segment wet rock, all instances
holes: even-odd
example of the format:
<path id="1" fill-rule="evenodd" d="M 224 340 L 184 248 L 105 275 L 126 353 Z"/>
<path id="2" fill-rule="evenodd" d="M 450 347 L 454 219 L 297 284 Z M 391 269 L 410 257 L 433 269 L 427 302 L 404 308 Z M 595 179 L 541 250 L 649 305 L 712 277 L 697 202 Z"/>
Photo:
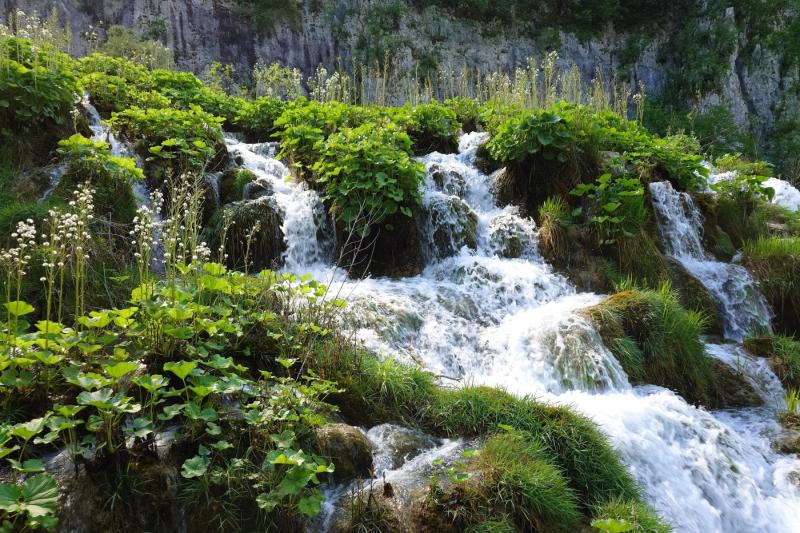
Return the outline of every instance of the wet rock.
<path id="1" fill-rule="evenodd" d="M 274 192 L 272 185 L 266 178 L 259 178 L 244 185 L 243 192 L 243 196 L 245 200 L 251 200 L 266 196 L 271 196 Z"/>
<path id="2" fill-rule="evenodd" d="M 403 278 L 417 275 L 422 271 L 423 261 L 421 240 L 415 218 L 421 215 L 416 210 L 412 218 L 399 213 L 389 216 L 379 225 L 372 228 L 369 234 L 363 238 L 353 232 L 349 232 L 340 221 L 335 224 L 337 261 L 339 266 L 347 270 L 351 277 L 358 278 L 369 275 L 377 277 Z"/>
<path id="3" fill-rule="evenodd" d="M 320 454 L 332 461 L 335 466 L 334 478 L 339 482 L 372 477 L 372 456 L 373 446 L 367 437 L 358 428 L 344 424 L 337 423 L 324 425 L 315 432 Z"/>
<path id="4" fill-rule="evenodd" d="M 466 190 L 466 184 L 463 176 L 454 171 L 442 168 L 439 164 L 433 164 L 429 170 L 432 179 L 437 188 L 444 193 L 453 196 L 463 197 Z"/>
<path id="5" fill-rule="evenodd" d="M 796 434 L 791 436 L 781 438 L 773 442 L 773 448 L 776 452 L 784 454 L 795 454 L 800 455 L 800 435 Z"/>
<path id="6" fill-rule="evenodd" d="M 430 200 L 426 207 L 426 217 L 424 228 L 429 240 L 428 245 L 432 247 L 430 254 L 440 259 L 452 256 L 465 246 L 472 249 L 477 248 L 477 230 L 478 218 L 466 202 L 455 196 L 437 195 Z"/>
<path id="7" fill-rule="evenodd" d="M 703 283 L 689 273 L 677 260 L 665 256 L 666 265 L 673 287 L 678 291 L 680 302 L 685 308 L 701 312 L 708 318 L 708 325 L 707 332 L 716 335 L 723 335 L 723 324 L 715 300 Z"/>
<path id="8" fill-rule="evenodd" d="M 399 467 L 409 460 L 438 445 L 437 439 L 419 430 L 391 424 L 382 424 L 369 430 L 367 435 L 370 440 L 375 443 L 375 455 L 374 459 L 376 471 L 392 470 Z"/>
<path id="9" fill-rule="evenodd" d="M 244 192 L 249 184 L 257 179 L 257 176 L 252 172 L 246 169 L 236 168 L 226 170 L 222 173 L 219 179 L 219 192 L 221 205 L 225 205 L 229 203 L 245 199 Z"/>
<path id="10" fill-rule="evenodd" d="M 12 187 L 12 194 L 20 200 L 27 201 L 38 199 L 50 188 L 52 183 L 51 179 L 60 173 L 63 174 L 63 166 L 59 165 L 48 165 L 50 166 L 40 167 L 20 173 L 13 182 Z"/>
<path id="11" fill-rule="evenodd" d="M 763 400 L 747 380 L 744 374 L 739 372 L 723 362 L 713 358 L 709 358 L 709 363 L 712 379 L 712 389 L 711 408 L 738 408 L 759 406 L 763 404 Z"/>
<path id="12" fill-rule="evenodd" d="M 764 336 L 760 337 L 750 337 L 744 340 L 743 344 L 748 353 L 756 357 L 761 357 L 768 358 L 773 356 L 775 352 L 775 338 L 771 336 Z"/>
<path id="13" fill-rule="evenodd" d="M 286 248 L 282 226 L 282 218 L 277 208 L 267 197 L 255 200 L 236 202 L 227 205 L 217 211 L 207 225 L 202 237 L 215 253 L 219 248 L 224 234 L 225 240 L 226 265 L 231 268 L 255 271 L 266 268 L 273 268 L 281 262 L 283 253 Z"/>
<path id="14" fill-rule="evenodd" d="M 489 229 L 490 235 L 489 239 L 496 252 L 500 257 L 509 258 L 518 258 L 522 256 L 526 250 L 533 249 L 535 239 L 534 238 L 532 226 L 527 224 L 516 215 L 500 215 L 493 220 Z"/>

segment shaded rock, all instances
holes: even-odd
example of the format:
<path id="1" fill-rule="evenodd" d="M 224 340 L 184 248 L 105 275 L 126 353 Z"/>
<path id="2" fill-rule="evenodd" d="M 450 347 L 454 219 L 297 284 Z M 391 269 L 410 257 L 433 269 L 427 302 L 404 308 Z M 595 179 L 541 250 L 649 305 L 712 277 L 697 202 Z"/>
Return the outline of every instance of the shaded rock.
<path id="1" fill-rule="evenodd" d="M 337 264 L 347 270 L 351 277 L 359 278 L 368 275 L 379 277 L 401 278 L 415 276 L 422 271 L 423 261 L 421 240 L 415 218 L 397 213 L 386 218 L 380 226 L 374 227 L 366 237 L 349 232 L 340 221 L 335 224 Z M 420 216 L 418 212 L 414 212 L 415 217 Z"/>
<path id="2" fill-rule="evenodd" d="M 525 251 L 534 248 L 535 239 L 533 225 L 527 224 L 518 216 L 511 214 L 505 214 L 495 218 L 492 222 L 489 229 L 490 235 L 489 239 L 495 251 L 500 257 L 509 258 L 518 258 L 522 256 Z"/>
<path id="3" fill-rule="evenodd" d="M 707 331 L 712 334 L 723 335 L 723 323 L 720 317 L 716 302 L 707 288 L 696 278 L 691 274 L 675 259 L 665 256 L 665 262 L 673 287 L 678 291 L 680 303 L 686 308 L 703 313 L 708 319 L 708 326 Z"/>
<path id="4" fill-rule="evenodd" d="M 756 357 L 761 357 L 768 358 L 773 356 L 775 352 L 775 338 L 771 336 L 764 336 L 760 337 L 750 337 L 744 340 L 743 345 L 748 353 Z"/>
<path id="5" fill-rule="evenodd" d="M 431 178 L 438 189 L 444 193 L 453 196 L 463 197 L 466 191 L 466 185 L 464 177 L 454 171 L 442 168 L 439 164 L 434 163 L 429 170 Z"/>
<path id="6" fill-rule="evenodd" d="M 280 263 L 286 247 L 282 226 L 283 221 L 277 207 L 265 197 L 256 200 L 235 202 L 218 209 L 204 230 L 203 237 L 212 251 L 217 252 L 224 237 L 226 258 L 225 262 L 228 267 L 238 269 L 257 270 L 274 267 Z"/>
<path id="7" fill-rule="evenodd" d="M 241 200 L 246 199 L 244 192 L 248 184 L 255 181 L 257 177 L 254 173 L 246 169 L 238 168 L 234 168 L 226 170 L 222 173 L 219 179 L 219 197 L 221 205 L 225 205 L 229 203 Z"/>
<path id="8" fill-rule="evenodd" d="M 474 250 L 477 246 L 477 230 L 478 218 L 466 202 L 455 196 L 435 195 L 428 200 L 427 204 L 424 208 L 425 214 L 422 231 L 426 238 L 426 244 L 430 249 L 428 254 L 439 259 L 455 255 L 464 245 Z"/>
<path id="9" fill-rule="evenodd" d="M 272 185 L 267 179 L 260 178 L 245 184 L 243 191 L 243 198 L 246 200 L 256 199 L 265 196 L 271 196 L 274 192 Z"/>
<path id="10" fill-rule="evenodd" d="M 319 452 L 323 456 L 331 460 L 335 466 L 334 478 L 338 481 L 345 481 L 372 477 L 372 454 L 373 446 L 367 437 L 358 428 L 344 424 L 337 423 L 324 425 L 316 431 L 316 436 Z"/>
<path id="11" fill-rule="evenodd" d="M 753 407 L 762 405 L 764 401 L 747 380 L 744 374 L 738 372 L 733 368 L 723 362 L 713 358 L 709 358 L 709 366 L 712 378 L 711 408 L 732 408 Z"/>
<path id="12" fill-rule="evenodd" d="M 491 156 L 486 147 L 486 143 L 483 143 L 477 148 L 475 164 L 483 173 L 489 175 L 501 168 L 501 164 Z"/>
<path id="13" fill-rule="evenodd" d="M 772 446 L 776 452 L 786 454 L 796 454 L 800 455 L 800 435 L 794 435 L 781 438 L 775 441 Z"/>
<path id="14" fill-rule="evenodd" d="M 28 201 L 41 198 L 47 190 L 51 188 L 53 176 L 61 172 L 61 165 L 50 165 L 43 167 L 38 167 L 21 173 L 15 178 L 11 187 L 13 196 L 22 201 Z"/>
<path id="15" fill-rule="evenodd" d="M 367 434 L 370 440 L 375 443 L 374 461 L 376 472 L 395 469 L 409 460 L 438 445 L 437 439 L 419 430 L 392 424 L 381 424 L 370 429 Z"/>

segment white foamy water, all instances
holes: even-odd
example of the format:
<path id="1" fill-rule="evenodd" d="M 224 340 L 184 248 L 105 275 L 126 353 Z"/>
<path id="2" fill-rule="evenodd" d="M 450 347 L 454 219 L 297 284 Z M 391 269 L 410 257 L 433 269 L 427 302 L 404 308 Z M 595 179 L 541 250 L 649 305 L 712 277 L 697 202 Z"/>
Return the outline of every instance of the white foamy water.
<path id="1" fill-rule="evenodd" d="M 676 191 L 668 181 L 650 183 L 653 206 L 666 252 L 683 265 L 686 270 L 705 285 L 715 300 L 723 322 L 725 336 L 730 339 L 741 340 L 756 329 L 768 329 L 772 314 L 767 304 L 747 270 L 739 265 L 717 262 L 705 251 L 702 240 L 703 223 L 701 214 L 689 194 Z"/>
<path id="2" fill-rule="evenodd" d="M 792 211 L 800 211 L 800 191 L 787 181 L 776 178 L 769 178 L 764 182 L 764 186 L 772 188 L 775 192 L 771 202 Z"/>
<path id="3" fill-rule="evenodd" d="M 245 166 L 273 185 L 278 205 L 298 222 L 296 228 L 286 224 L 286 243 L 296 254 L 287 257 L 287 270 L 314 273 L 319 280 L 333 280 L 332 293 L 350 301 L 344 322 L 365 345 L 381 355 L 419 364 L 453 384 L 492 384 L 512 392 L 570 406 L 598 422 L 641 485 L 648 501 L 680 532 L 719 533 L 762 531 L 784 533 L 800 530 L 800 491 L 791 480 L 800 476 L 800 463 L 796 458 L 777 454 L 771 448 L 772 439 L 781 434 L 775 415 L 782 389 L 765 362 L 746 357 L 735 345 L 709 345 L 708 353 L 741 370 L 766 399 L 765 407 L 712 412 L 693 407 L 672 392 L 654 386 L 632 387 L 621 367 L 579 310 L 599 302 L 602 296 L 580 293 L 564 278 L 553 271 L 536 250 L 536 227 L 510 207 L 497 207 L 492 192 L 494 177 L 483 174 L 474 166 L 475 150 L 485 137 L 475 134 L 463 137 L 458 155 L 431 154 L 421 159 L 429 171 L 423 190 L 423 207 L 457 205 L 457 210 L 443 209 L 433 225 L 430 219 L 420 221 L 420 233 L 427 250 L 425 271 L 413 278 L 349 280 L 330 265 L 330 227 L 317 216 L 321 207 L 316 194 L 286 180 L 286 168 L 258 151 L 262 148 L 229 140 L 229 148 L 242 156 Z M 738 292 L 743 277 L 739 266 L 712 262 L 703 251 L 699 214 L 664 186 L 653 192 L 662 202 L 662 228 L 671 253 L 684 262 L 708 263 L 709 273 L 696 266 L 687 269 L 708 285 L 726 319 L 726 332 L 735 339 L 754 323 L 769 319 L 755 292 Z M 376 469 L 401 487 L 412 487 L 429 474 L 434 459 L 453 455 L 463 443 L 439 441 L 398 465 L 385 451 L 392 431 L 374 428 L 367 433 L 377 446 Z M 523 243 L 521 257 L 510 259 L 502 257 L 498 227 Z M 459 240 L 464 204 L 478 221 L 473 246 Z M 333 516 L 333 502 L 344 494 L 348 487 L 334 487 L 325 492 L 331 498 L 325 517 Z M 442 239 L 449 254 L 436 253 L 435 239 Z"/>

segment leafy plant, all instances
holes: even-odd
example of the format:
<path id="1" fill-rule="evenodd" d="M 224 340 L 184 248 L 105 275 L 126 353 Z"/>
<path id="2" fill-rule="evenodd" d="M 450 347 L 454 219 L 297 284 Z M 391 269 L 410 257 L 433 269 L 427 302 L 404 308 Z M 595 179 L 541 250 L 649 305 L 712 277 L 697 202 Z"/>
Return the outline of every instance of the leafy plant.
<path id="1" fill-rule="evenodd" d="M 583 205 L 573 210 L 572 217 L 582 217 L 588 222 L 597 226 L 601 236 L 601 243 L 606 244 L 614 243 L 617 237 L 621 235 L 631 237 L 641 228 L 645 218 L 644 193 L 641 181 L 637 178 L 624 175 L 620 176 L 615 176 L 610 173 L 605 173 L 599 177 L 595 183 L 580 184 L 569 193 L 584 199 Z"/>

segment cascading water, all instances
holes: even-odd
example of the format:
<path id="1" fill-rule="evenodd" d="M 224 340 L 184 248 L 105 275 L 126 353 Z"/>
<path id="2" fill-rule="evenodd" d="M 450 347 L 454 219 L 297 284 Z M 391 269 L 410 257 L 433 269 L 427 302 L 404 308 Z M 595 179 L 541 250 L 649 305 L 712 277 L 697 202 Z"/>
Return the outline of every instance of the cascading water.
<path id="1" fill-rule="evenodd" d="M 703 223 L 701 215 L 689 194 L 676 191 L 668 181 L 649 184 L 653 206 L 666 251 L 686 268 L 686 270 L 704 284 L 715 299 L 724 323 L 725 337 L 734 340 L 741 340 L 749 333 L 757 329 L 768 329 L 771 313 L 763 297 L 759 292 L 753 279 L 743 266 L 714 261 L 705 251 L 702 240 Z"/>
<path id="2" fill-rule="evenodd" d="M 369 348 L 380 354 L 418 363 L 437 374 L 463 382 L 499 385 L 513 392 L 567 405 L 593 418 L 616 445 L 653 506 L 680 532 L 797 531 L 800 490 L 790 479 L 800 477 L 800 461 L 771 451 L 770 442 L 781 431 L 775 420 L 782 390 L 767 365 L 747 357 L 734 345 L 709 345 L 709 353 L 744 372 L 768 401 L 765 407 L 711 413 L 691 406 L 672 392 L 654 386 L 632 387 L 625 373 L 580 310 L 601 300 L 599 295 L 577 293 L 574 287 L 545 262 L 537 250 L 535 226 L 512 207 L 498 208 L 492 192 L 494 177 L 481 173 L 474 165 L 476 148 L 486 136 L 471 133 L 463 137 L 458 155 L 432 154 L 421 159 L 429 171 L 423 189 L 423 209 L 429 212 L 419 223 L 428 263 L 420 276 L 398 280 L 380 279 L 350 280 L 331 265 L 331 229 L 320 215 L 323 206 L 315 193 L 286 180 L 289 170 L 264 152 L 262 145 L 248 145 L 228 138 L 229 148 L 269 187 L 285 216 L 286 270 L 313 273 L 319 280 L 332 280 L 335 293 L 351 302 L 344 321 Z M 753 294 L 738 295 L 737 266 L 720 279 L 715 295 L 731 324 L 731 336 L 741 334 L 755 315 L 761 321 L 768 317 Z M 384 454 L 376 454 L 375 470 L 405 473 L 395 478 L 402 485 L 405 474 L 418 481 L 427 475 L 426 465 L 449 443 L 435 443 L 425 453 L 388 464 Z M 685 249 L 670 250 L 680 259 L 709 262 L 702 249 L 697 222 L 682 210 L 679 226 L 662 228 L 669 238 L 676 231 L 675 244 L 687 242 Z M 325 517 L 330 518 L 336 499 L 346 492 L 344 487 L 331 489 Z M 387 439 L 385 430 L 372 429 L 370 437 L 379 448 Z M 514 242 L 515 253 L 507 253 L 508 241 Z M 463 239 L 465 229 L 475 233 Z"/>

